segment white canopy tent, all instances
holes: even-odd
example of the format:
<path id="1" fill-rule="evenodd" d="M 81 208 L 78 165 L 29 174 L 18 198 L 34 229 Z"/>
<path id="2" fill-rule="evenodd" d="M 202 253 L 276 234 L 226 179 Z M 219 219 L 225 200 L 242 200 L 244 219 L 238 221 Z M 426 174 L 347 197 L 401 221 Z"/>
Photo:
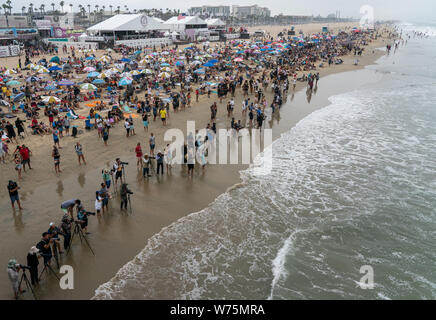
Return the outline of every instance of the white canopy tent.
<path id="1" fill-rule="evenodd" d="M 216 18 L 209 18 L 211 19 L 206 19 L 206 21 L 208 28 L 221 28 L 226 26 L 226 23 L 220 19 Z"/>
<path id="2" fill-rule="evenodd" d="M 118 14 L 87 29 L 88 32 L 92 33 L 113 32 L 122 31 L 141 32 L 157 30 L 168 30 L 169 28 L 156 18 L 147 16 L 142 14 Z"/>

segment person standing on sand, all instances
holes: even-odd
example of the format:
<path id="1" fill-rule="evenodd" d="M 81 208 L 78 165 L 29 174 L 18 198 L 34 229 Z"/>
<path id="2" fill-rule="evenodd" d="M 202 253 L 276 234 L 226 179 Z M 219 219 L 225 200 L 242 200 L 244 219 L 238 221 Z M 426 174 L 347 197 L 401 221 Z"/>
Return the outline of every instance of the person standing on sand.
<path id="1" fill-rule="evenodd" d="M 21 180 L 22 161 L 21 157 L 19 153 L 15 153 L 14 156 L 15 170 L 17 171 L 18 175 L 18 179 Z"/>
<path id="2" fill-rule="evenodd" d="M 109 128 L 108 126 L 104 126 L 102 133 L 102 138 L 104 142 L 104 145 L 107 146 L 107 142 L 109 137 Z"/>
<path id="3" fill-rule="evenodd" d="M 80 166 L 81 164 L 81 159 L 86 166 L 86 162 L 83 153 L 83 149 L 81 144 L 79 143 L 81 142 L 77 142 L 75 146 L 75 151 L 78 157 L 78 161 Z"/>
<path id="4" fill-rule="evenodd" d="M 59 133 L 58 129 L 54 128 L 56 129 L 53 129 L 53 134 L 52 132 L 53 136 L 54 144 L 55 146 L 58 145 L 59 149 L 61 148 L 59 140 Z"/>
<path id="5" fill-rule="evenodd" d="M 55 171 L 56 173 L 57 174 L 63 171 L 60 170 L 60 154 L 58 149 L 55 144 L 53 147 L 52 154 L 52 156 L 54 160 Z"/>
<path id="6" fill-rule="evenodd" d="M 149 138 L 150 154 L 152 156 L 154 156 L 155 142 L 155 137 L 153 133 L 151 133 Z"/>
<path id="7" fill-rule="evenodd" d="M 129 123 L 128 119 L 126 119 L 124 125 L 124 126 L 126 130 L 126 137 L 128 138 L 130 135 L 130 121 Z"/>
<path id="8" fill-rule="evenodd" d="M 27 147 L 23 144 L 20 149 L 20 154 L 22 159 L 22 163 L 24 171 L 25 173 L 25 165 L 27 164 L 30 171 L 32 168 L 30 164 L 30 157 L 32 154 L 32 153 L 28 147 Z"/>
<path id="9" fill-rule="evenodd" d="M 12 209 L 15 210 L 15 206 L 14 203 L 17 202 L 20 211 L 21 210 L 22 210 L 21 204 L 19 198 L 18 190 L 19 188 L 16 182 L 9 180 L 7 187 L 11 201 Z"/>
<path id="10" fill-rule="evenodd" d="M 137 167 L 139 168 L 141 165 L 143 153 L 142 150 L 140 143 L 138 142 L 136 147 L 135 150 L 136 155 L 137 159 Z"/>

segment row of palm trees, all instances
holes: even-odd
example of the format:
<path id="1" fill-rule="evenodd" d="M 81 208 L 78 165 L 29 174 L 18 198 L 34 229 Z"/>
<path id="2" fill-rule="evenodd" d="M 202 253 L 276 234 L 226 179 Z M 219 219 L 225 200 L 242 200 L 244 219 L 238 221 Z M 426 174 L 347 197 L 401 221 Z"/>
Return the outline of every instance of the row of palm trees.
<path id="1" fill-rule="evenodd" d="M 154 9 L 144 9 L 138 10 L 136 9 L 130 10 L 127 5 L 122 6 L 104 5 L 95 5 L 94 8 L 91 4 L 86 5 L 78 4 L 78 17 L 90 23 L 92 17 L 93 22 L 99 22 L 112 15 L 122 13 L 140 13 L 166 20 L 176 15 L 180 15 L 180 10 L 166 8 L 166 10 L 153 8 Z M 21 12 L 21 16 L 29 16 L 30 18 L 45 15 L 46 13 L 57 15 L 61 15 L 65 14 L 64 8 L 66 5 L 65 1 L 61 1 L 58 3 L 60 10 L 56 8 L 56 3 L 52 2 L 50 5 L 51 8 L 46 12 L 46 4 L 41 4 L 38 9 L 32 2 L 27 7 L 22 5 Z M 0 7 L 6 17 L 6 21 L 9 27 L 8 16 L 12 15 L 12 0 L 7 0 Z M 69 4 L 70 12 L 73 13 L 74 8 L 74 4 Z M 110 14 L 105 10 L 110 10 Z"/>
<path id="2" fill-rule="evenodd" d="M 163 18 L 167 17 L 169 18 L 175 15 L 180 14 L 180 10 L 172 10 L 166 7 L 166 10 L 153 8 L 154 9 L 144 9 L 140 10 L 134 9 L 131 12 L 127 5 L 121 6 L 117 6 L 109 5 L 108 7 L 110 10 L 110 15 L 113 15 L 114 13 L 118 14 L 122 11 L 125 13 L 143 13 Z M 92 13 L 97 14 L 102 13 L 106 13 L 106 7 L 104 4 L 103 6 L 95 5 L 95 10 L 91 11 L 92 5 L 89 4 L 85 6 L 78 4 L 78 12 L 82 14 L 82 15 L 86 15 L 86 11 L 88 11 L 88 17 Z M 46 5 L 42 3 L 38 9 L 32 2 L 27 6 L 29 7 L 23 6 L 21 10 L 22 15 L 31 14 L 39 11 L 42 15 L 46 13 Z M 3 9 L 5 15 L 12 15 L 12 0 L 8 0 L 0 6 L 0 10 Z M 66 5 L 65 1 L 60 1 L 59 5 L 61 9 L 60 11 L 55 8 L 56 4 L 51 2 L 50 6 L 52 7 L 51 14 L 59 14 L 64 13 L 64 6 Z M 73 11 L 74 4 L 69 4 L 70 12 L 74 12 Z"/>

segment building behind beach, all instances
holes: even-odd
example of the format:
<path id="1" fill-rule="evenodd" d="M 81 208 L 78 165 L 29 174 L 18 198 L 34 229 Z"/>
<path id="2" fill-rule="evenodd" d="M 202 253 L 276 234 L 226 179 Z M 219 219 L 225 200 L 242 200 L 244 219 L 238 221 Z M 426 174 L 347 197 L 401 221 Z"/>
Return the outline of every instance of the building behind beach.
<path id="1" fill-rule="evenodd" d="M 228 18 L 231 14 L 231 7 L 222 5 L 220 6 L 209 6 L 205 5 L 203 6 L 195 7 L 191 7 L 191 8 L 187 10 L 190 15 L 197 15 L 209 17 L 219 17 Z"/>
<path id="2" fill-rule="evenodd" d="M 268 8 L 264 7 L 261 7 L 257 5 L 245 6 L 233 5 L 232 8 L 232 16 L 240 19 L 244 19 L 249 17 L 252 16 L 269 17 L 271 16 L 271 12 Z"/>

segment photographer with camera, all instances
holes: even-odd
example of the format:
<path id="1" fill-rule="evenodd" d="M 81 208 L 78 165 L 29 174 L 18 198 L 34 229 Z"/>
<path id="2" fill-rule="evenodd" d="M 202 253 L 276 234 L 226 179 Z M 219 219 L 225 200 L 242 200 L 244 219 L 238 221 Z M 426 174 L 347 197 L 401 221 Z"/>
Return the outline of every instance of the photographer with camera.
<path id="1" fill-rule="evenodd" d="M 78 221 L 76 222 L 80 224 L 81 228 L 85 233 L 85 234 L 89 234 L 91 233 L 87 232 L 88 220 L 88 216 L 91 215 L 95 216 L 95 213 L 86 211 L 82 207 L 78 212 L 77 217 Z"/>
<path id="2" fill-rule="evenodd" d="M 27 258 L 27 264 L 29 267 L 30 274 L 31 278 L 31 284 L 34 285 L 38 283 L 39 281 L 38 277 L 38 273 L 39 257 L 38 258 L 39 250 L 34 246 L 32 246 L 28 253 Z"/>
<path id="3" fill-rule="evenodd" d="M 62 234 L 62 231 L 56 226 L 55 226 L 54 222 L 52 222 L 49 224 L 49 228 L 47 232 L 50 236 L 50 237 L 54 242 L 58 249 L 59 254 L 63 254 L 64 253 L 61 249 L 60 242 L 59 234 Z"/>
<path id="4" fill-rule="evenodd" d="M 71 237 L 71 233 L 72 225 L 73 221 L 74 221 L 72 217 L 71 217 L 67 214 L 65 214 L 62 219 L 61 223 L 60 228 L 64 237 L 64 250 L 67 250 L 70 245 Z"/>
<path id="5" fill-rule="evenodd" d="M 11 282 L 14 293 L 15 300 L 16 299 L 18 299 L 19 294 L 21 294 L 25 292 L 25 290 L 21 290 L 20 285 L 19 270 L 20 272 L 21 266 L 17 262 L 15 259 L 11 259 L 10 261 L 9 259 L 7 271 L 8 271 L 8 276 Z"/>
<path id="6" fill-rule="evenodd" d="M 64 201 L 61 205 L 61 209 L 66 213 L 68 213 L 74 220 L 73 215 L 73 210 L 76 205 L 78 211 L 82 208 L 81 201 L 78 199 L 72 199 L 70 200 Z"/>
<path id="7" fill-rule="evenodd" d="M 128 189 L 128 188 L 126 183 L 123 183 L 121 187 L 121 193 L 120 191 L 121 201 L 121 210 L 123 209 L 123 205 L 127 211 L 127 204 L 129 200 L 129 195 L 134 193 Z"/>
<path id="8" fill-rule="evenodd" d="M 113 166 L 113 167 L 112 171 L 115 172 L 115 185 L 117 185 L 117 182 L 119 178 L 121 181 L 121 183 L 124 183 L 123 179 L 124 165 L 128 165 L 128 163 L 127 162 L 123 162 L 119 159 L 121 158 L 117 158 Z"/>
<path id="9" fill-rule="evenodd" d="M 40 255 L 42 256 L 44 261 L 44 265 L 50 265 L 50 262 L 53 255 L 52 254 L 51 243 L 52 245 L 53 241 L 50 237 L 49 233 L 45 231 L 42 235 L 42 239 L 41 240 L 36 246 L 36 248 L 40 250 Z"/>
<path id="10" fill-rule="evenodd" d="M 15 210 L 15 206 L 14 203 L 17 202 L 20 211 L 21 210 L 22 210 L 21 204 L 19 198 L 18 190 L 20 189 L 15 181 L 9 180 L 7 187 L 9 194 L 13 210 Z"/>

